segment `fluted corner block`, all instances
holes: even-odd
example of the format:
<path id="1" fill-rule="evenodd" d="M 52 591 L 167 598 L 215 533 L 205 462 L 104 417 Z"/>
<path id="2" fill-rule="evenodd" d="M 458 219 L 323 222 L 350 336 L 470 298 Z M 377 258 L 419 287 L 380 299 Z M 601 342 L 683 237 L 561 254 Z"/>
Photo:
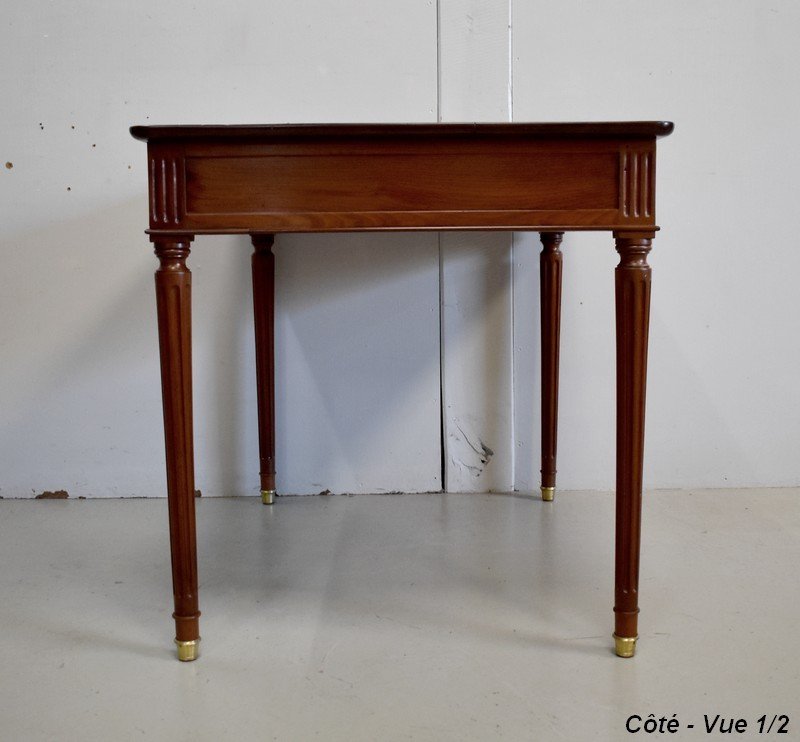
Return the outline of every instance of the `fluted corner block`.
<path id="1" fill-rule="evenodd" d="M 185 214 L 184 209 L 186 194 L 186 185 L 183 158 L 172 154 L 152 152 L 149 158 L 149 182 L 150 224 L 152 229 L 180 229 Z"/>
<path id="2" fill-rule="evenodd" d="M 625 220 L 650 219 L 654 217 L 655 207 L 655 147 L 653 143 L 639 148 L 633 147 L 625 147 L 620 153 L 620 209 Z"/>

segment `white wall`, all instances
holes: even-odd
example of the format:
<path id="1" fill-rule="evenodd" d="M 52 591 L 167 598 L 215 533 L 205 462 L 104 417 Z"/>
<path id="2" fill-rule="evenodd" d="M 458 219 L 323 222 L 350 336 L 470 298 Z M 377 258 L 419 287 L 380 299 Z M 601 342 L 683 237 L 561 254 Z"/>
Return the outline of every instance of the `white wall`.
<path id="1" fill-rule="evenodd" d="M 518 120 L 674 119 L 676 132 L 659 144 L 657 219 L 662 226 L 649 259 L 653 272 L 647 422 L 645 487 L 792 485 L 800 484 L 800 252 L 796 227 L 800 149 L 795 129 L 800 113 L 800 4 L 793 0 L 766 3 L 755 0 L 613 0 L 565 3 L 553 2 L 514 3 L 514 118 Z M 613 487 L 614 436 L 613 269 L 617 257 L 608 235 L 565 236 L 559 460 L 559 484 L 568 487 Z M 516 256 L 525 269 L 515 272 L 515 297 L 531 282 L 534 238 L 524 238 Z M 538 463 L 518 460 L 517 485 L 524 490 L 535 484 Z M 514 343 L 530 365 L 535 331 Z M 516 431 L 527 430 L 528 413 Z"/>
<path id="2" fill-rule="evenodd" d="M 0 169 L 2 216 L 0 292 L 0 496 L 30 496 L 43 490 L 66 489 L 72 496 L 163 495 L 165 487 L 153 281 L 156 262 L 146 236 L 145 147 L 127 134 L 128 125 L 147 122 L 435 121 L 437 116 L 437 8 L 429 0 L 350 2 L 346 8 L 321 0 L 287 3 L 237 2 L 235 11 L 208 0 L 132 3 L 81 0 L 68 4 L 21 0 L 6 7 L 0 33 L 0 86 L 3 92 L 2 161 L 13 162 L 13 170 Z M 439 263 L 437 235 L 411 235 L 280 237 L 276 240 L 277 280 L 278 486 L 282 492 L 440 490 Z M 258 493 L 258 469 L 249 245 L 246 237 L 197 238 L 189 262 L 193 275 L 197 486 L 207 495 Z"/>
<path id="3" fill-rule="evenodd" d="M 0 33 L 0 163 L 0 223 L 0 496 L 30 496 L 45 489 L 67 489 L 72 496 L 163 495 L 164 477 L 152 275 L 156 263 L 145 237 L 144 146 L 127 135 L 129 124 L 199 122 L 674 119 L 677 132 L 659 145 L 658 218 L 664 229 L 654 244 L 646 487 L 798 485 L 800 318 L 793 216 L 800 151 L 793 135 L 800 85 L 800 7 L 790 0 L 539 2 L 432 0 L 261 4 L 249 0 L 222 14 L 218 3 L 15 2 L 7 3 Z M 441 311 L 448 488 L 460 490 L 538 487 L 538 238 L 521 234 L 488 238 L 424 235 L 278 237 L 278 486 L 283 492 L 431 490 L 441 488 L 439 315 Z M 204 494 L 247 494 L 258 490 L 248 241 L 232 238 L 198 238 L 189 263 L 194 273 L 197 481 Z M 611 489 L 614 469 L 613 243 L 608 235 L 572 234 L 565 239 L 559 485 Z M 477 477 L 457 465 L 460 444 L 450 433 L 463 422 L 496 453 Z M 493 404 L 480 403 L 475 391 L 488 387 Z"/>

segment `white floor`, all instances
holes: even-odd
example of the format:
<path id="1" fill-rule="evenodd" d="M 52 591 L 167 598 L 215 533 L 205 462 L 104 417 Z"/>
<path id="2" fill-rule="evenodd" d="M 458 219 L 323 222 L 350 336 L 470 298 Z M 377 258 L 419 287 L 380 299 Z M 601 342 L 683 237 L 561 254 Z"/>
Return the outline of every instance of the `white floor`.
<path id="1" fill-rule="evenodd" d="M 150 500 L 0 501 L 0 740 L 244 740 L 626 740 L 625 721 L 631 714 L 677 717 L 682 726 L 675 739 L 706 738 L 702 714 L 744 717 L 749 725 L 746 738 L 800 740 L 800 489 L 647 493 L 645 501 L 639 650 L 634 660 L 612 656 L 613 499 L 609 494 L 560 492 L 553 504 L 523 495 L 417 495 L 281 498 L 270 509 L 254 498 L 198 500 L 203 652 L 198 662 L 183 664 L 174 659 L 165 501 Z M 754 726 L 761 715 L 789 715 L 789 735 L 756 735 Z"/>

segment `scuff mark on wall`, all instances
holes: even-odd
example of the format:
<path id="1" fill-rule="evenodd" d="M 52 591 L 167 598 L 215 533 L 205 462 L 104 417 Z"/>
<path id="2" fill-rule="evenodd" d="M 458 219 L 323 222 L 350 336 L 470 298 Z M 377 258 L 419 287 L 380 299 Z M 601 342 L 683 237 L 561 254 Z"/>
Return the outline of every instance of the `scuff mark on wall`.
<path id="1" fill-rule="evenodd" d="M 475 477 L 479 477 L 483 470 L 483 466 L 474 466 L 467 463 L 455 457 L 451 457 L 451 461 L 453 465 L 457 467 L 463 471 L 468 471 L 470 475 Z"/>
<path id="2" fill-rule="evenodd" d="M 451 452 L 450 459 L 453 465 L 477 478 L 483 473 L 494 455 L 494 451 L 478 436 L 477 442 L 473 442 L 463 428 L 455 421 L 455 426 L 461 435 L 450 433 L 451 445 Z"/>

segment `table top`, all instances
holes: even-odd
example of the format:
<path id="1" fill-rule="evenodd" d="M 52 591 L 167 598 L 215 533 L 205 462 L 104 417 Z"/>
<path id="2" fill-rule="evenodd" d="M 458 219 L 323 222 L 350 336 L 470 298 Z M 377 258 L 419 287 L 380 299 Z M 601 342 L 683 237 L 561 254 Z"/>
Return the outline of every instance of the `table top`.
<path id="1" fill-rule="evenodd" d="M 443 123 L 387 124 L 366 123 L 352 124 L 275 124 L 253 125 L 176 125 L 132 126 L 129 131 L 133 137 L 142 141 L 186 139 L 221 140 L 287 140 L 325 138 L 378 138 L 391 137 L 414 138 L 418 137 L 493 138 L 516 137 L 548 139 L 553 138 L 561 139 L 648 138 L 667 136 L 673 131 L 674 123 L 666 121 L 637 121 L 633 122 L 599 122 L 541 123 L 524 122 L 504 123 Z"/>

